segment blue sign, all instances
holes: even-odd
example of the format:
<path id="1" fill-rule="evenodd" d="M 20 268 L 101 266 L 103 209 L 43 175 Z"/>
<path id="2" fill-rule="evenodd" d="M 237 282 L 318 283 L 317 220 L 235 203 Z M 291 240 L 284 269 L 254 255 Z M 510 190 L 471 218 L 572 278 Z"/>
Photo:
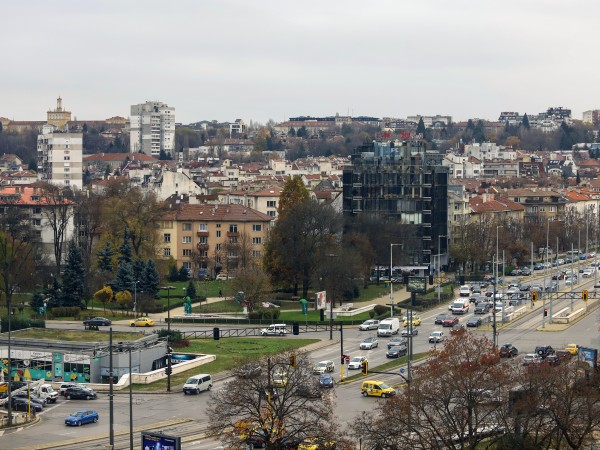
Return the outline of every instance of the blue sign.
<path id="1" fill-rule="evenodd" d="M 404 374 L 405 373 L 405 369 L 404 368 L 400 368 L 400 374 Z"/>
<path id="2" fill-rule="evenodd" d="M 156 433 L 146 432 L 142 431 L 142 450 L 181 450 L 181 437 L 163 435 L 162 433 Z"/>

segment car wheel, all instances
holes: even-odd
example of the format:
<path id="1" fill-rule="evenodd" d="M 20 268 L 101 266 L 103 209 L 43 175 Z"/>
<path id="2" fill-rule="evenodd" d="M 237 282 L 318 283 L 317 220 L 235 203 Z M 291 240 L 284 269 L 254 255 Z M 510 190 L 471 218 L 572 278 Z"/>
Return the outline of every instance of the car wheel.
<path id="1" fill-rule="evenodd" d="M 387 398 L 387 394 L 383 393 L 385 394 L 382 394 L 382 398 Z"/>
<path id="2" fill-rule="evenodd" d="M 367 397 L 368 395 L 366 391 L 363 391 L 362 394 L 364 397 Z"/>
<path id="3" fill-rule="evenodd" d="M 95 417 L 93 420 L 94 423 L 97 423 L 98 421 L 98 417 Z"/>
<path id="4" fill-rule="evenodd" d="M 201 391 L 199 390 L 201 389 L 196 389 L 196 395 L 199 395 Z"/>
<path id="5" fill-rule="evenodd" d="M 132 323 L 131 325 L 130 323 L 130 327 L 134 327 L 136 325 Z"/>
<path id="6" fill-rule="evenodd" d="M 212 385 L 209 385 L 207 390 L 210 391 L 212 389 Z"/>
<path id="7" fill-rule="evenodd" d="M 67 395 L 67 399 L 71 400 L 71 395 Z"/>
<path id="8" fill-rule="evenodd" d="M 79 422 L 78 420 L 77 425 L 79 428 L 82 424 L 82 422 L 80 421 Z"/>
<path id="9" fill-rule="evenodd" d="M 87 395 L 86 398 L 86 400 L 90 400 L 91 398 L 91 396 Z"/>
<path id="10" fill-rule="evenodd" d="M 148 323 L 147 322 L 146 327 L 150 327 L 150 324 Z"/>

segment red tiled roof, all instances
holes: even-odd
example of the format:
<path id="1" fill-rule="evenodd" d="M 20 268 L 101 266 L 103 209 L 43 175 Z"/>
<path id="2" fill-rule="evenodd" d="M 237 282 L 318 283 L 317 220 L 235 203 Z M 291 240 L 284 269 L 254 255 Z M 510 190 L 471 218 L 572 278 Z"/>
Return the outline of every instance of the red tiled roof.
<path id="1" fill-rule="evenodd" d="M 483 196 L 477 196 L 470 199 L 469 202 L 472 211 L 477 213 L 490 212 L 522 211 L 524 211 L 525 207 L 518 203 L 505 199 L 489 199 L 484 202 Z"/>
<path id="2" fill-rule="evenodd" d="M 234 221 L 241 222 L 254 222 L 258 221 L 269 222 L 274 219 L 270 216 L 248 207 L 233 204 L 229 205 L 189 204 L 181 204 L 163 216 L 163 220 L 184 220 L 197 221 L 230 222 Z"/>

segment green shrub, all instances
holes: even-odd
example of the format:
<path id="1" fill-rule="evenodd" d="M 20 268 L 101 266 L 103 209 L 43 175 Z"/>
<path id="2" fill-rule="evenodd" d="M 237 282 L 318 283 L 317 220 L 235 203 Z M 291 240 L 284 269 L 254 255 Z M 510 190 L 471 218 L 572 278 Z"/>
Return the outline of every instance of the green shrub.
<path id="1" fill-rule="evenodd" d="M 389 309 L 387 306 L 383 305 L 375 305 L 373 309 L 374 313 L 378 316 L 380 316 L 386 312 L 387 310 L 389 313 Z"/>
<path id="2" fill-rule="evenodd" d="M 261 318 L 260 313 L 259 311 L 253 311 L 248 313 L 248 318 L 253 320 L 257 320 Z"/>
<path id="3" fill-rule="evenodd" d="M 55 307 L 48 310 L 51 317 L 70 317 L 76 320 L 80 319 L 81 307 Z"/>
<path id="4" fill-rule="evenodd" d="M 372 320 L 375 316 L 375 312 L 376 311 L 372 310 L 370 311 L 369 312 L 369 316 Z"/>
<path id="5" fill-rule="evenodd" d="M 11 331 L 14 331 L 27 328 L 45 328 L 45 321 L 41 319 L 32 319 L 24 317 L 18 317 L 13 315 L 11 318 Z M 0 328 L 3 333 L 8 331 L 8 317 L 1 317 L 0 324 Z"/>

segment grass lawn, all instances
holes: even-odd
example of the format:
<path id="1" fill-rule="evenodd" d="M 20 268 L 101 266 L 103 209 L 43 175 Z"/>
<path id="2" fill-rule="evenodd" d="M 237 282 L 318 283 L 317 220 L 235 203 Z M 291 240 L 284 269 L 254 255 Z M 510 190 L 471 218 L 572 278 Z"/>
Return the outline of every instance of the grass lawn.
<path id="1" fill-rule="evenodd" d="M 58 340 L 74 342 L 109 342 L 109 331 L 103 331 L 68 330 L 56 329 L 51 329 L 31 328 L 12 332 L 13 337 L 28 339 L 37 339 Z M 121 341 L 136 340 L 142 337 L 144 333 L 126 332 L 119 332 L 113 331 L 113 341 Z"/>
<path id="2" fill-rule="evenodd" d="M 237 301 L 233 300 L 223 300 L 218 302 L 206 304 L 201 305 L 192 307 L 192 313 L 217 313 L 238 312 L 242 312 L 243 310 L 242 306 Z"/>
<path id="3" fill-rule="evenodd" d="M 301 311 L 282 311 L 280 315 L 279 319 L 283 321 L 294 321 L 298 322 L 311 321 L 320 321 L 320 311 L 309 311 L 307 315 L 303 315 Z M 370 319 L 369 312 L 365 312 L 354 316 L 339 316 L 333 320 L 336 322 L 343 321 L 362 321 Z M 323 323 L 328 323 L 330 319 L 326 318 Z"/>
<path id="4" fill-rule="evenodd" d="M 233 369 L 243 364 L 269 355 L 273 355 L 300 348 L 318 341 L 317 339 L 257 338 L 228 338 L 218 340 L 206 339 L 192 340 L 189 347 L 175 350 L 180 352 L 191 353 L 216 354 L 217 359 L 212 362 L 176 375 L 171 375 L 171 386 L 181 385 L 192 375 L 198 373 L 209 373 L 214 374 Z M 166 391 L 166 379 L 147 385 L 134 385 L 133 389 L 137 391 Z"/>

